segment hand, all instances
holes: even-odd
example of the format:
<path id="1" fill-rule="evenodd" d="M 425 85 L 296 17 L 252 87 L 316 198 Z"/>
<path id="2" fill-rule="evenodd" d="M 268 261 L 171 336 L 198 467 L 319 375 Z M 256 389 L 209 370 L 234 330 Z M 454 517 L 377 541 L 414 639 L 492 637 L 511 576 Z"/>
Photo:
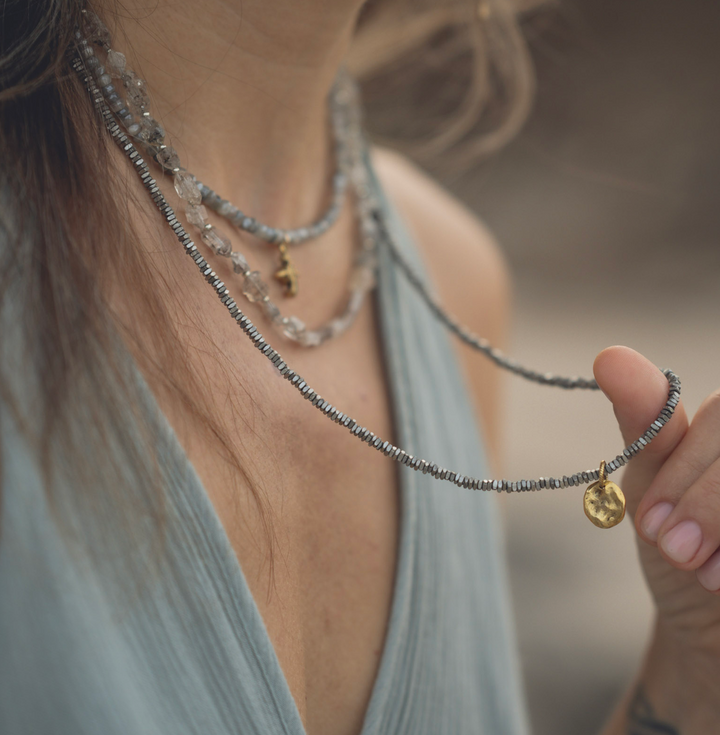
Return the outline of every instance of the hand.
<path id="1" fill-rule="evenodd" d="M 657 607 L 659 627 L 674 639 L 674 644 L 687 653 L 699 653 L 720 661 L 720 498 L 720 392 L 715 392 L 703 403 L 689 426 L 683 405 L 679 404 L 673 417 L 652 442 L 628 464 L 620 484 L 627 498 L 629 513 L 634 520 L 642 566 Z M 637 438 L 657 416 L 667 398 L 668 382 L 659 369 L 638 353 L 626 347 L 611 347 L 599 354 L 593 367 L 598 384 L 611 401 L 626 444 Z"/>

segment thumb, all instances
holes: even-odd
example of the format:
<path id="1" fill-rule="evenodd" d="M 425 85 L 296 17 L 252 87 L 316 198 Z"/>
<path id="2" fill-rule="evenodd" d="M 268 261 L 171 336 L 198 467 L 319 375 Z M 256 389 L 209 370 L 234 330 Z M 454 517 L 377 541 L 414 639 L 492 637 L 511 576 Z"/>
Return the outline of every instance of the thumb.
<path id="1" fill-rule="evenodd" d="M 635 350 L 622 346 L 614 346 L 604 350 L 596 357 L 593 367 L 594 375 L 599 386 L 611 402 L 625 443 L 629 444 L 645 432 L 650 424 L 657 418 L 668 397 L 668 381 L 660 369 Z M 681 441 L 688 428 L 687 414 L 681 401 L 670 420 L 647 447 L 629 462 L 623 480 L 623 485 L 627 493 L 631 511 L 636 508 L 643 494 L 667 458 Z"/>

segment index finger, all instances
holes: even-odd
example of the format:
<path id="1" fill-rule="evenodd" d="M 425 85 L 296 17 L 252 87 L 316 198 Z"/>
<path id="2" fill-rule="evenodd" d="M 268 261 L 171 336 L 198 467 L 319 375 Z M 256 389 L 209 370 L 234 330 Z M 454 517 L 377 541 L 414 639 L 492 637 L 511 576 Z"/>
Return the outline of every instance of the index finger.
<path id="1" fill-rule="evenodd" d="M 676 505 L 691 485 L 696 482 L 715 461 L 720 458 L 720 393 L 714 393 L 704 401 L 679 444 L 654 477 L 637 510 L 636 523 L 641 530 L 644 515 L 656 504 L 664 502 Z M 654 541 L 653 537 L 645 540 Z"/>

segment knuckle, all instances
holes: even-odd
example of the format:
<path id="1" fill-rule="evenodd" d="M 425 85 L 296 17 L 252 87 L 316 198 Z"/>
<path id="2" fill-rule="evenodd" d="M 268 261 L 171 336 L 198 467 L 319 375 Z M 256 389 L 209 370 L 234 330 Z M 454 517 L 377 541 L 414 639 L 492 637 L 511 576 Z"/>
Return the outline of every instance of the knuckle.
<path id="1" fill-rule="evenodd" d="M 704 473 L 697 481 L 689 494 L 689 499 L 697 512 L 705 519 L 720 520 L 720 476 L 716 473 Z"/>
<path id="2" fill-rule="evenodd" d="M 701 477 L 706 470 L 708 469 L 709 463 L 698 456 L 694 453 L 688 452 L 679 458 L 680 471 L 690 477 Z"/>

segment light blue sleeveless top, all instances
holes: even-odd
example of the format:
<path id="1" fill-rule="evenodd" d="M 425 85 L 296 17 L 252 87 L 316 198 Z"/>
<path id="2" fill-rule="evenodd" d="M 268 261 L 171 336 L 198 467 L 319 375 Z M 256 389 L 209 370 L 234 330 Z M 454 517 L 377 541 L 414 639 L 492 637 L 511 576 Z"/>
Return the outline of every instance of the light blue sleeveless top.
<path id="1" fill-rule="evenodd" d="M 0 517 L 0 734 L 9 735 L 304 735 L 303 725 L 263 623 L 226 534 L 194 470 L 149 392 L 147 401 L 161 423 L 165 501 L 164 561 L 159 572 L 149 572 L 139 593 L 118 598 L 117 583 L 84 562 L 59 526 L 42 485 L 39 464 L 14 424 L 10 411 L 0 402 L 2 509 Z M 401 524 L 394 596 L 384 650 L 361 735 L 525 735 L 527 731 L 510 611 L 499 516 L 493 495 L 463 490 L 400 467 Z M 408 451 L 470 476 L 487 477 L 487 467 L 471 404 L 449 337 L 405 280 L 386 251 L 382 251 L 377 297 L 399 444 Z M 421 268 L 416 247 L 386 201 L 399 247 Z M 79 526 L 97 537 L 116 529 Z M 9 340 L 0 339 L 0 347 L 9 352 Z"/>

